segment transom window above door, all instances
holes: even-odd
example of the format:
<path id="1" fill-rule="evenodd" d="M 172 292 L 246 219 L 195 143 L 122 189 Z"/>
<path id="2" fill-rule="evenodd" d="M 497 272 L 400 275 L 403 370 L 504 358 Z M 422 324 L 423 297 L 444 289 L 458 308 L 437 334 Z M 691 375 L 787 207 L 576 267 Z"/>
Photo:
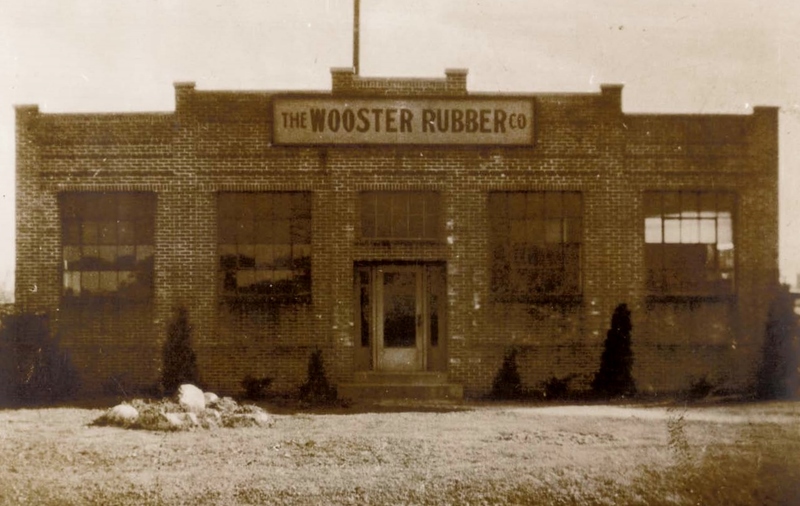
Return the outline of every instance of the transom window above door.
<path id="1" fill-rule="evenodd" d="M 440 194 L 432 191 L 367 191 L 360 194 L 361 227 L 361 237 L 365 239 L 400 240 L 434 240 L 440 238 Z"/>

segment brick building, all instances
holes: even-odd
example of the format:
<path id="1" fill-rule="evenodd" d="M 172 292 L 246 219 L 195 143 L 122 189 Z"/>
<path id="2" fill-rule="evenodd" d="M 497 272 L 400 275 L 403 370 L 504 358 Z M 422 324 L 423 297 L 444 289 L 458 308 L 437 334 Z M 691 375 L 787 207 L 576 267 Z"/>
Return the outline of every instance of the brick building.
<path id="1" fill-rule="evenodd" d="M 329 376 L 344 395 L 393 395 L 392 384 L 416 385 L 421 395 L 481 395 L 488 392 L 505 352 L 514 346 L 524 385 L 533 389 L 549 378 L 573 377 L 573 388 L 586 388 L 596 370 L 612 312 L 622 302 L 632 310 L 634 374 L 640 392 L 674 392 L 705 376 L 715 385 L 746 389 L 757 368 L 770 287 L 777 281 L 777 109 L 757 106 L 750 115 L 673 115 L 623 114 L 620 85 L 601 86 L 599 94 L 469 94 L 464 70 L 447 70 L 445 79 L 382 79 L 357 76 L 351 69 L 333 69 L 331 92 L 221 92 L 196 90 L 193 83 L 177 83 L 175 112 L 136 114 L 47 114 L 30 105 L 17 107 L 17 305 L 27 310 L 46 312 L 90 392 L 113 379 L 140 386 L 157 383 L 166 329 L 178 306 L 187 308 L 203 383 L 216 391 L 235 393 L 245 375 L 272 377 L 274 390 L 292 390 L 304 380 L 310 352 L 321 348 Z"/>

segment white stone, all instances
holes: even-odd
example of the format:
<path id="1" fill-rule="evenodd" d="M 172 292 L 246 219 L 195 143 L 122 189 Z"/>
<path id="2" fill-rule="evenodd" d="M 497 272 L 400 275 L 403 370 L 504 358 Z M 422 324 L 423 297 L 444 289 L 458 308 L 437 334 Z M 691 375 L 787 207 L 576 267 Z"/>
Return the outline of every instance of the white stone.
<path id="1" fill-rule="evenodd" d="M 175 428 L 182 428 L 184 425 L 184 419 L 181 415 L 183 413 L 164 413 L 163 415 L 169 424 L 171 426 Z"/>
<path id="2" fill-rule="evenodd" d="M 177 395 L 178 403 L 187 411 L 196 413 L 201 412 L 205 409 L 206 403 L 203 391 L 191 384 L 182 384 L 179 389 Z"/>
<path id="3" fill-rule="evenodd" d="M 135 422 L 139 415 L 138 411 L 132 406 L 124 403 L 113 407 L 114 408 L 109 409 L 106 415 L 109 420 L 114 423 L 123 424 L 131 423 Z"/>
<path id="4" fill-rule="evenodd" d="M 218 395 L 212 392 L 204 392 L 204 396 L 206 405 L 208 405 L 214 403 L 219 400 L 219 399 Z"/>

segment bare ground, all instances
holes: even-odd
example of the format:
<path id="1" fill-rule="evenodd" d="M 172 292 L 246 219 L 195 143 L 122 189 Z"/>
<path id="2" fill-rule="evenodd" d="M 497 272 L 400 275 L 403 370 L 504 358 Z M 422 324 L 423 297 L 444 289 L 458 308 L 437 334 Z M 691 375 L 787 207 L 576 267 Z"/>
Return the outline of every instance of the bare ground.
<path id="1" fill-rule="evenodd" d="M 356 412 L 275 414 L 273 427 L 163 433 L 90 426 L 103 410 L 71 408 L 0 410 L 0 504 L 541 504 L 800 504 L 800 403 L 761 403 L 708 406 L 505 405 L 480 404 L 453 411 Z"/>

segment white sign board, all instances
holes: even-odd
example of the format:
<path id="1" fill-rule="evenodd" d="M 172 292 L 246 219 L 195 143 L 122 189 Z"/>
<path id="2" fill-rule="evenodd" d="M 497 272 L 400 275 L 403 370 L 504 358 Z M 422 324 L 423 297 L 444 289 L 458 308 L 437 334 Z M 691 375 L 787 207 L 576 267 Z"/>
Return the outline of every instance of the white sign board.
<path id="1" fill-rule="evenodd" d="M 273 143 L 279 145 L 351 144 L 470 145 L 531 145 L 533 141 L 533 99 L 507 98 L 419 99 L 372 98 L 356 99 L 321 97 L 276 97 L 273 103 Z"/>

